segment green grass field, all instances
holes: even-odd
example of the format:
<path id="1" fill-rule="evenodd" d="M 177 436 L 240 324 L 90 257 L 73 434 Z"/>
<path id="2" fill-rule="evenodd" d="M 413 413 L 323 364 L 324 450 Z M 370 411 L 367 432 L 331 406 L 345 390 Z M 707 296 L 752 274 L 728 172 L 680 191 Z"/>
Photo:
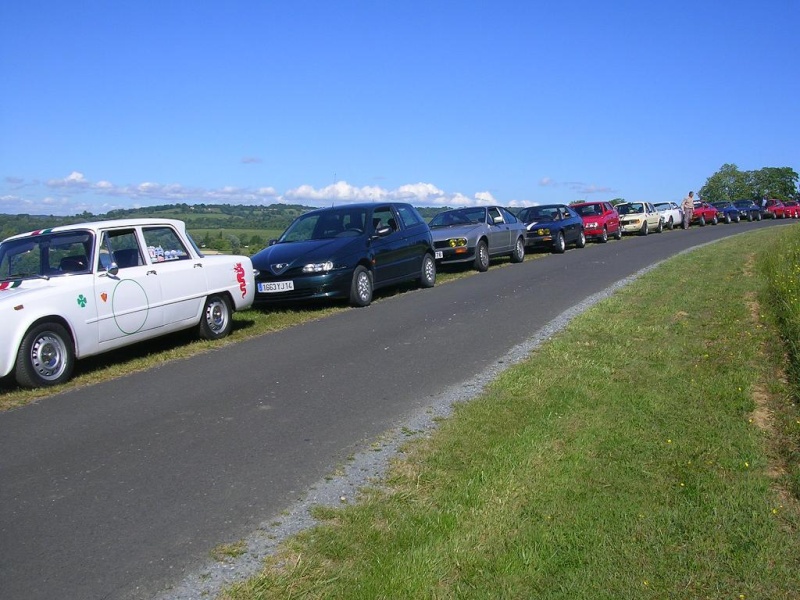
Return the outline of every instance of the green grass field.
<path id="1" fill-rule="evenodd" d="M 769 599 L 798 598 L 800 557 L 799 512 L 786 453 L 799 438 L 800 418 L 785 376 L 785 354 L 767 302 L 765 276 L 757 266 L 759 254 L 775 242 L 778 232 L 765 231 L 739 236 L 673 259 L 585 313 L 523 363 L 505 372 L 480 399 L 459 406 L 429 439 L 410 442 L 384 482 L 364 491 L 357 505 L 317 510 L 321 525 L 288 541 L 259 577 L 226 592 L 224 598 L 546 598 L 550 599 L 691 598 Z"/>

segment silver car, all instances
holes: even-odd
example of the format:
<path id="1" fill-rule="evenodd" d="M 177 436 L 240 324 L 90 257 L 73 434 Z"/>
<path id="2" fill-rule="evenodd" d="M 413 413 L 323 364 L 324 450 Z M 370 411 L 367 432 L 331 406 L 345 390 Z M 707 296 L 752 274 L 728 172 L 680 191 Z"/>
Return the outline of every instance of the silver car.
<path id="1" fill-rule="evenodd" d="M 491 257 L 509 256 L 512 262 L 518 263 L 524 261 L 525 247 L 525 226 L 508 210 L 499 206 L 480 206 L 448 210 L 434 216 L 429 223 L 434 243 L 435 257 L 438 264 L 448 264 L 472 262 L 475 269 L 482 272 L 488 269 Z"/>

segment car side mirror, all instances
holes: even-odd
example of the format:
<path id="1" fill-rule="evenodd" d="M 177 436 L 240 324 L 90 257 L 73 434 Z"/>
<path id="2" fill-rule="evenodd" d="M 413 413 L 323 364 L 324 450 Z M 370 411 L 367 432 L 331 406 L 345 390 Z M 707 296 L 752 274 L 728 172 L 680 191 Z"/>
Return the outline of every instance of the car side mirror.
<path id="1" fill-rule="evenodd" d="M 278 240 L 276 239 L 270 239 L 268 242 L 268 246 L 271 246 L 276 244 Z"/>
<path id="2" fill-rule="evenodd" d="M 394 231 L 392 227 L 386 225 L 380 227 L 376 229 L 374 237 L 386 237 Z"/>
<path id="3" fill-rule="evenodd" d="M 117 276 L 117 275 L 119 271 L 119 267 L 117 263 L 115 262 L 111 262 L 111 263 L 107 269 L 107 273 L 113 276 Z"/>
<path id="4" fill-rule="evenodd" d="M 493 218 L 493 224 L 497 225 L 499 224 L 503 224 L 504 221 L 503 220 L 502 216 L 496 216 L 494 217 Z"/>

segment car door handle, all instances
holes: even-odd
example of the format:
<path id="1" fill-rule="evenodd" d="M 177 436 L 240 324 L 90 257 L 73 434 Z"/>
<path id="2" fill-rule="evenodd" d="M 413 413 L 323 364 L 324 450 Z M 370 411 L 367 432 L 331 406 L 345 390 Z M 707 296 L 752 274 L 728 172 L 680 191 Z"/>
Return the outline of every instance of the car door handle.
<path id="1" fill-rule="evenodd" d="M 202 268 L 203 266 L 203 264 L 201 263 L 195 263 L 193 266 L 193 268 Z"/>
<path id="2" fill-rule="evenodd" d="M 155 270 L 151 270 L 146 272 L 146 275 L 157 275 L 157 271 Z"/>

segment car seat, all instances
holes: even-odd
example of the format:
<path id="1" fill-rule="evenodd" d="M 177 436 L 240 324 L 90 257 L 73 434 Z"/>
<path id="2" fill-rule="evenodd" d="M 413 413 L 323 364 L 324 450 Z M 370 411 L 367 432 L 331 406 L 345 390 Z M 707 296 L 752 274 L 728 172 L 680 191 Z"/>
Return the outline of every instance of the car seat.
<path id="1" fill-rule="evenodd" d="M 88 266 L 88 258 L 84 255 L 65 256 L 60 260 L 59 267 L 59 271 L 67 273 L 76 273 L 86 271 Z"/>
<path id="2" fill-rule="evenodd" d="M 138 248 L 129 248 L 117 250 L 113 253 L 114 257 L 114 260 L 119 268 L 124 268 L 142 265 Z"/>

